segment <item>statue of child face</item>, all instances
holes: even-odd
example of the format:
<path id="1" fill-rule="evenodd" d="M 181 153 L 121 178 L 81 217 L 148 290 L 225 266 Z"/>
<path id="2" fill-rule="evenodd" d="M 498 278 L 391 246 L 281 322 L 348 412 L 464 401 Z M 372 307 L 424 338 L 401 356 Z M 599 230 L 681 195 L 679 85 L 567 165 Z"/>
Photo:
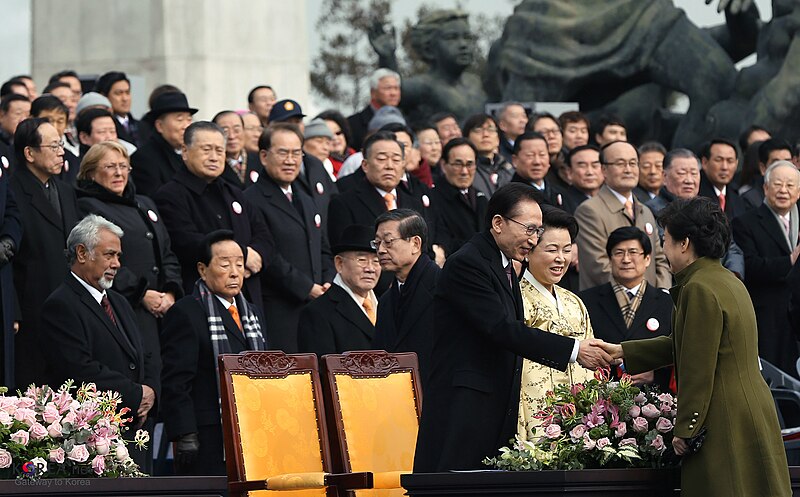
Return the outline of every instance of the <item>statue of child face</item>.
<path id="1" fill-rule="evenodd" d="M 474 58 L 475 44 L 475 37 L 470 31 L 468 23 L 465 19 L 456 19 L 442 24 L 436 36 L 432 47 L 437 63 L 441 67 L 462 71 L 467 67 L 472 64 Z"/>

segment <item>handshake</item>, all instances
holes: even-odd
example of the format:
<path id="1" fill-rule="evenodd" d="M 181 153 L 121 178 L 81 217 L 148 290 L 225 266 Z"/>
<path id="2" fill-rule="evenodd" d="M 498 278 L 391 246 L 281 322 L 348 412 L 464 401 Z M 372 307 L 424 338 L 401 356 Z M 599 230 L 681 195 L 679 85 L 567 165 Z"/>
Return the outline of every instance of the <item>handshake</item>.
<path id="1" fill-rule="evenodd" d="M 577 362 L 582 366 L 588 369 L 594 370 L 603 367 L 620 365 L 623 354 L 623 350 L 621 345 L 606 342 L 600 339 L 587 339 L 579 342 L 579 349 L 577 358 Z"/>

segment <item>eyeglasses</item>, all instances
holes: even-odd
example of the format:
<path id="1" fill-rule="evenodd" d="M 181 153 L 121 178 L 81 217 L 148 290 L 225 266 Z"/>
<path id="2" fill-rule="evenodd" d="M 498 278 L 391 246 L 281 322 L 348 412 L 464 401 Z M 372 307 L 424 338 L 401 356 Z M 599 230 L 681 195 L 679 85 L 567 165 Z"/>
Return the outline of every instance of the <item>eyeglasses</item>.
<path id="1" fill-rule="evenodd" d="M 290 157 L 295 160 L 301 160 L 304 155 L 302 150 L 299 149 L 295 150 L 280 149 L 276 150 L 270 150 L 278 159 L 282 161 L 286 161 Z"/>
<path id="2" fill-rule="evenodd" d="M 57 143 L 48 145 L 31 146 L 31 148 L 39 148 L 40 150 L 44 148 L 48 148 L 55 153 L 56 153 L 60 150 L 64 150 L 65 148 L 65 144 L 63 143 Z"/>
<path id="3" fill-rule="evenodd" d="M 387 249 L 391 248 L 395 241 L 400 240 L 407 240 L 411 237 L 397 237 L 395 238 L 379 239 L 375 239 L 370 241 L 370 247 L 377 251 L 382 243 Z"/>
<path id="4" fill-rule="evenodd" d="M 629 161 L 625 161 L 624 159 L 622 159 L 612 162 L 606 162 L 605 165 L 609 166 L 613 166 L 617 168 L 622 169 L 629 168 L 634 169 L 638 168 L 639 164 L 638 159 L 633 159 Z"/>
<path id="5" fill-rule="evenodd" d="M 226 126 L 222 127 L 222 129 L 226 137 L 229 136 L 232 132 L 236 134 L 243 132 L 244 128 L 242 125 L 235 125 L 230 127 Z"/>
<path id="6" fill-rule="evenodd" d="M 359 267 L 364 268 L 371 266 L 380 266 L 379 258 L 375 257 L 371 258 L 363 257 L 357 257 L 349 259 L 356 263 Z"/>
<path id="7" fill-rule="evenodd" d="M 112 165 L 110 164 L 108 165 L 101 166 L 98 168 L 107 173 L 116 173 L 117 171 L 122 172 L 129 172 L 133 169 L 130 165 L 124 164 L 116 164 Z"/>
<path id="8" fill-rule="evenodd" d="M 491 135 L 496 134 L 498 131 L 496 127 L 495 126 L 491 126 L 483 127 L 477 126 L 473 128 L 469 131 L 472 133 L 480 134 L 487 133 Z"/>
<path id="9" fill-rule="evenodd" d="M 517 221 L 510 217 L 502 216 L 505 220 L 511 221 L 525 228 L 525 234 L 528 236 L 532 236 L 535 234 L 537 238 L 541 237 L 545 230 L 544 227 L 537 227 L 533 225 L 527 225 L 518 221 Z"/>
<path id="10" fill-rule="evenodd" d="M 645 254 L 643 251 L 636 249 L 630 249 L 624 250 L 620 249 L 612 251 L 612 257 L 616 259 L 622 259 L 628 256 L 632 259 Z"/>

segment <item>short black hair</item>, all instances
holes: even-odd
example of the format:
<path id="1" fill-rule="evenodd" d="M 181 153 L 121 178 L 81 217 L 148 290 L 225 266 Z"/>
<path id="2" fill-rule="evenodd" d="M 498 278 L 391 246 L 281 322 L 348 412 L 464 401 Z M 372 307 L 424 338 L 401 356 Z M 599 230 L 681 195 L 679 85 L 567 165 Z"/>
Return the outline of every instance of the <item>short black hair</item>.
<path id="1" fill-rule="evenodd" d="M 58 98 L 52 95 L 46 94 L 35 98 L 31 105 L 31 117 L 38 117 L 41 112 L 55 110 L 61 112 L 68 117 L 69 111 L 65 104 Z"/>
<path id="2" fill-rule="evenodd" d="M 197 262 L 202 263 L 207 266 L 210 264 L 213 255 L 212 252 L 212 248 L 214 244 L 224 241 L 236 241 L 234 232 L 230 230 L 226 230 L 221 230 L 213 231 L 204 236 L 200 243 L 197 253 Z"/>
<path id="3" fill-rule="evenodd" d="M 758 151 L 759 162 L 768 166 L 767 162 L 769 159 L 769 154 L 777 150 L 788 150 L 792 156 L 794 155 L 792 146 L 785 140 L 775 138 L 771 138 L 759 144 Z"/>
<path id="4" fill-rule="evenodd" d="M 515 141 L 512 154 L 517 155 L 521 147 L 521 145 L 524 141 L 533 140 L 543 140 L 547 146 L 547 140 L 543 134 L 533 131 L 527 131 L 517 137 Z"/>
<path id="5" fill-rule="evenodd" d="M 584 122 L 589 129 L 590 125 L 590 120 L 582 113 L 578 111 L 567 111 L 558 116 L 558 121 L 563 130 L 566 126 L 566 125 L 571 123 Z"/>
<path id="6" fill-rule="evenodd" d="M 184 143 L 187 148 L 191 147 L 196 133 L 202 131 L 208 131 L 217 132 L 225 138 L 225 134 L 221 127 L 215 123 L 208 121 L 197 121 L 189 125 L 184 132 Z"/>
<path id="7" fill-rule="evenodd" d="M 259 138 L 258 143 L 259 150 L 269 150 L 271 147 L 271 140 L 273 135 L 277 132 L 291 132 L 299 137 L 301 144 L 301 148 L 304 143 L 304 137 L 300 129 L 296 124 L 285 122 L 275 122 L 277 123 L 272 123 L 263 130 Z"/>
<path id="8" fill-rule="evenodd" d="M 467 146 L 471 148 L 475 156 L 476 162 L 479 155 L 478 150 L 474 144 L 468 139 L 462 136 L 462 137 L 453 138 L 445 145 L 442 151 L 442 157 L 445 162 L 449 162 L 449 154 L 452 149 L 459 146 Z"/>
<path id="9" fill-rule="evenodd" d="M 52 75 L 49 79 L 48 83 L 51 84 L 57 82 L 61 80 L 61 78 L 68 77 L 73 77 L 77 79 L 80 79 L 76 71 L 72 70 L 62 70 Z"/>
<path id="10" fill-rule="evenodd" d="M 273 92 L 273 94 L 275 93 L 274 89 L 271 86 L 267 85 L 259 85 L 255 87 L 248 93 L 247 100 L 250 105 L 254 102 L 254 96 L 257 91 L 261 89 L 267 89 Z"/>
<path id="11" fill-rule="evenodd" d="M 543 215 L 543 221 L 542 226 L 546 229 L 564 229 L 568 231 L 571 242 L 574 242 L 577 236 L 579 230 L 579 226 L 574 216 L 559 208 L 546 204 L 542 204 L 541 207 Z"/>
<path id="12" fill-rule="evenodd" d="M 757 124 L 754 124 L 747 127 L 739 136 L 738 142 L 741 150 L 746 151 L 748 147 L 748 140 L 751 134 L 756 131 L 762 131 L 772 136 L 771 132 L 765 128 Z"/>
<path id="13" fill-rule="evenodd" d="M 80 113 L 75 122 L 76 130 L 79 134 L 83 132 L 89 135 L 92 133 L 92 124 L 94 120 L 103 117 L 108 117 L 113 119 L 113 115 L 107 110 L 103 108 L 87 108 Z"/>
<path id="14" fill-rule="evenodd" d="M 349 147 L 352 140 L 350 127 L 348 121 L 342 113 L 334 109 L 330 109 L 324 111 L 317 115 L 315 119 L 329 120 L 335 122 L 340 128 L 344 134 L 345 140 L 348 147 Z"/>
<path id="15" fill-rule="evenodd" d="M 391 141 L 397 143 L 400 148 L 402 153 L 404 154 L 403 147 L 401 143 L 397 141 L 396 135 L 392 132 L 386 131 L 378 131 L 366 138 L 363 145 L 363 157 L 365 160 L 369 157 L 369 153 L 372 147 L 376 142 L 383 141 Z"/>
<path id="16" fill-rule="evenodd" d="M 643 154 L 650 152 L 656 152 L 660 153 L 666 157 L 667 152 L 666 148 L 660 143 L 656 141 L 647 141 L 638 147 L 637 151 L 640 156 Z"/>
<path id="17" fill-rule="evenodd" d="M 378 216 L 374 224 L 374 227 L 376 231 L 381 224 L 391 221 L 399 221 L 398 228 L 399 233 L 402 238 L 410 238 L 414 236 L 419 236 L 421 240 L 421 245 L 425 250 L 427 237 L 427 224 L 421 214 L 416 211 L 409 209 L 393 209 Z"/>
<path id="18" fill-rule="evenodd" d="M 607 240 L 606 247 L 606 253 L 610 258 L 614 248 L 621 243 L 630 240 L 635 240 L 639 242 L 641 246 L 645 256 L 652 254 L 652 244 L 646 233 L 639 228 L 634 226 L 623 226 L 612 231 Z"/>
<path id="19" fill-rule="evenodd" d="M 639 152 L 634 145 L 629 142 L 620 140 L 616 140 L 605 144 L 600 149 L 599 160 L 600 158 L 601 165 L 608 165 L 605 156 L 605 152 L 609 147 L 618 143 L 623 143 L 629 145 L 633 148 L 636 153 L 637 159 L 639 158 Z"/>
<path id="20" fill-rule="evenodd" d="M 514 217 L 520 203 L 525 202 L 534 202 L 541 205 L 543 202 L 543 196 L 533 187 L 524 183 L 512 182 L 501 187 L 493 194 L 488 203 L 486 218 L 485 218 L 487 226 L 491 226 L 492 219 L 497 215 L 505 218 Z"/>
<path id="21" fill-rule="evenodd" d="M 712 139 L 703 146 L 701 154 L 701 158 L 710 159 L 710 154 L 711 148 L 715 145 L 725 145 L 729 146 L 734 149 L 736 159 L 740 156 L 739 149 L 735 143 L 725 138 L 718 137 Z"/>
<path id="22" fill-rule="evenodd" d="M 434 125 L 447 118 L 452 118 L 458 122 L 458 118 L 454 113 L 450 112 L 439 112 L 430 116 L 430 120 Z"/>
<path id="23" fill-rule="evenodd" d="M 57 81 L 50 82 L 44 89 L 42 93 L 47 95 L 57 88 L 66 88 L 72 90 L 69 84 L 61 81 L 55 80 Z"/>
<path id="24" fill-rule="evenodd" d="M 94 91 L 106 96 L 109 94 L 113 85 L 120 81 L 130 82 L 125 73 L 118 71 L 111 71 L 100 76 L 95 83 Z"/>
<path id="25" fill-rule="evenodd" d="M 29 102 L 29 99 L 23 95 L 15 93 L 11 93 L 6 95 L 0 99 L 0 112 L 7 113 L 10 108 L 10 104 L 15 101 Z"/>
<path id="26" fill-rule="evenodd" d="M 676 199 L 661 211 L 658 217 L 659 224 L 676 240 L 689 239 L 694 248 L 695 254 L 699 257 L 710 257 L 718 259 L 724 256 L 730 246 L 731 238 L 731 230 L 727 217 L 716 202 L 704 197 L 695 197 L 690 199 Z"/>
<path id="27" fill-rule="evenodd" d="M 244 126 L 244 122 L 242 116 L 236 112 L 232 110 L 224 110 L 219 112 L 213 116 L 212 121 L 213 123 L 218 124 L 218 119 L 219 119 L 224 116 L 230 114 L 236 115 L 239 119 L 242 124 L 242 126 Z"/>
<path id="28" fill-rule="evenodd" d="M 10 79 L 2 84 L 0 87 L 0 97 L 13 93 L 13 86 L 21 86 L 25 88 L 27 93 L 27 86 L 23 80 L 19 77 L 15 77 Z"/>
<path id="29" fill-rule="evenodd" d="M 498 124 L 495 118 L 489 114 L 481 113 L 469 115 L 462 125 L 462 132 L 463 136 L 468 136 L 471 130 L 479 127 L 486 123 L 487 121 L 491 121 L 494 125 L 497 130 Z"/>
<path id="30" fill-rule="evenodd" d="M 404 132 L 410 136 L 412 143 L 416 140 L 416 136 L 411 127 L 401 123 L 393 122 L 395 123 L 387 123 L 377 130 L 380 131 L 386 131 L 394 133 Z"/>
<path id="31" fill-rule="evenodd" d="M 534 127 L 536 122 L 541 119 L 549 119 L 553 121 L 559 128 L 561 131 L 561 125 L 558 119 L 552 114 L 548 112 L 535 112 L 529 116 L 529 119 L 526 125 L 526 129 L 534 132 Z"/>
<path id="32" fill-rule="evenodd" d="M 38 129 L 45 123 L 49 123 L 49 119 L 39 118 L 28 118 L 19 123 L 14 134 L 14 147 L 16 162 L 21 166 L 26 164 L 24 153 L 25 147 L 39 147 L 42 143 L 42 137 Z"/>
<path id="33" fill-rule="evenodd" d="M 613 114 L 604 114 L 597 120 L 593 133 L 595 135 L 602 135 L 606 127 L 613 125 L 616 125 L 626 129 L 627 132 L 627 127 L 623 119 L 619 115 Z"/>
<path id="34" fill-rule="evenodd" d="M 591 150 L 596 151 L 599 155 L 600 150 L 597 146 L 590 144 L 582 145 L 573 148 L 568 151 L 565 163 L 566 163 L 567 167 L 572 167 L 571 159 L 578 153 L 587 150 Z"/>

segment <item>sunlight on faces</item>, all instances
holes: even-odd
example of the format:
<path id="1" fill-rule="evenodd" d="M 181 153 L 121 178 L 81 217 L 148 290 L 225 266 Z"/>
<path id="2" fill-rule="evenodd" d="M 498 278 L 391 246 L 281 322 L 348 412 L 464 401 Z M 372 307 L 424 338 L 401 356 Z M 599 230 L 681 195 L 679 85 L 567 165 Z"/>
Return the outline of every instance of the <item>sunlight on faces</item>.
<path id="1" fill-rule="evenodd" d="M 469 132 L 468 138 L 475 146 L 480 154 L 486 156 L 497 151 L 499 146 L 499 134 L 498 129 L 495 124 L 491 119 L 488 119 L 479 126 L 472 128 Z"/>
<path id="2" fill-rule="evenodd" d="M 421 157 L 426 160 L 429 164 L 433 166 L 437 164 L 441 158 L 442 152 L 442 143 L 436 130 L 432 129 L 426 129 L 420 131 L 417 136 Z"/>
<path id="3" fill-rule="evenodd" d="M 738 162 L 735 149 L 729 145 L 725 144 L 715 144 L 710 147 L 709 158 L 702 158 L 702 168 L 711 183 L 719 189 L 721 189 L 732 181 L 737 168 Z"/>
<path id="4" fill-rule="evenodd" d="M 251 110 L 261 119 L 265 121 L 267 120 L 273 106 L 277 100 L 276 95 L 273 90 L 266 88 L 262 88 L 255 91 L 253 97 L 253 102 L 250 106 Z"/>
<path id="5" fill-rule="evenodd" d="M 241 117 L 237 114 L 230 112 L 218 117 L 216 122 L 222 129 L 226 137 L 226 156 L 233 158 L 237 158 L 243 150 L 245 137 L 244 130 L 244 126 Z"/>
<path id="6" fill-rule="evenodd" d="M 656 151 L 642 153 L 639 162 L 639 186 L 650 192 L 657 193 L 663 183 L 664 179 L 663 168 L 664 154 Z"/>
<path id="7" fill-rule="evenodd" d="M 62 145 L 61 137 L 52 124 L 44 123 L 38 127 L 38 132 L 41 137 L 41 146 L 37 147 L 29 146 L 25 148 L 25 154 L 26 160 L 32 168 L 34 173 L 41 181 L 45 181 L 51 176 L 59 174 L 62 170 L 63 164 L 64 149 Z"/>
<path id="8" fill-rule="evenodd" d="M 333 138 L 330 143 L 330 153 L 335 153 L 341 155 L 345 154 L 347 147 L 346 139 L 343 131 L 337 122 L 332 120 L 323 120 L 333 135 Z"/>
<path id="9" fill-rule="evenodd" d="M 380 264 L 382 271 L 399 272 L 408 271 L 420 255 L 422 247 L 420 238 L 417 235 L 407 239 L 401 238 L 399 230 L 400 221 L 386 221 L 378 226 L 376 230 L 376 240 L 381 240 L 384 242 L 379 245 L 377 249 L 377 254 Z M 385 242 L 390 239 L 389 247 Z"/>
<path id="10" fill-rule="evenodd" d="M 120 259 L 122 255 L 120 238 L 107 229 L 99 229 L 97 243 L 91 253 L 84 245 L 78 245 L 76 249 L 76 260 L 72 268 L 75 273 L 90 285 L 99 291 L 107 290 L 111 288 L 118 269 L 120 265 Z"/>
<path id="11" fill-rule="evenodd" d="M 551 155 L 555 155 L 561 151 L 563 144 L 563 139 L 561 130 L 557 121 L 548 117 L 541 117 L 534 122 L 533 130 L 545 136 L 548 146 L 548 151 Z"/>
<path id="12" fill-rule="evenodd" d="M 639 174 L 638 162 L 636 149 L 628 143 L 620 142 L 608 146 L 604 151 L 604 157 L 607 163 L 602 165 L 602 170 L 605 182 L 610 188 L 623 195 L 630 193 L 638 184 Z"/>
<path id="13" fill-rule="evenodd" d="M 591 193 L 596 191 L 602 186 L 604 179 L 602 174 L 598 151 L 587 149 L 573 154 L 570 158 L 570 162 L 571 166 L 567 168 L 567 174 L 569 179 L 573 186 L 586 193 Z"/>
<path id="14" fill-rule="evenodd" d="M 171 146 L 176 149 L 180 149 L 183 144 L 183 136 L 186 129 L 192 122 L 192 115 L 188 112 L 171 112 L 161 115 L 155 122 L 155 129 L 167 142 Z"/>
<path id="15" fill-rule="evenodd" d="M 289 131 L 279 130 L 272 133 L 270 146 L 270 150 L 262 150 L 259 152 L 261 162 L 267 175 L 280 186 L 286 188 L 296 179 L 300 171 L 300 166 L 302 162 L 302 147 L 300 138 L 293 132 Z"/>
<path id="16" fill-rule="evenodd" d="M 610 261 L 611 265 L 611 272 L 614 279 L 619 283 L 628 288 L 635 286 L 643 281 L 646 269 L 650 266 L 651 260 L 650 254 L 645 256 L 641 243 L 637 240 L 626 240 L 619 243 L 612 248 Z"/>
<path id="17" fill-rule="evenodd" d="M 230 301 L 241 292 L 244 279 L 244 272 L 245 268 L 243 252 L 239 244 L 232 240 L 224 240 L 211 245 L 212 256 L 208 266 L 198 261 L 197 268 L 200 277 L 212 292 Z"/>
<path id="18" fill-rule="evenodd" d="M 688 199 L 697 196 L 699 191 L 700 177 L 699 166 L 696 158 L 674 158 L 670 167 L 664 172 L 664 185 L 669 192 L 681 199 Z"/>
<path id="19" fill-rule="evenodd" d="M 765 201 L 773 210 L 782 215 L 786 215 L 797 201 L 800 196 L 800 172 L 790 163 L 785 165 L 780 165 L 771 170 L 769 177 L 769 181 L 764 184 Z"/>
<path id="20" fill-rule="evenodd" d="M 380 79 L 378 82 L 377 88 L 371 90 L 371 98 L 380 106 L 392 106 L 396 107 L 399 105 L 401 97 L 401 87 L 399 81 L 392 76 L 387 76 Z"/>
<path id="21" fill-rule="evenodd" d="M 118 115 L 126 115 L 130 112 L 131 106 L 131 99 L 130 82 L 122 80 L 112 84 L 107 96 L 112 106 L 113 112 Z"/>
<path id="22" fill-rule="evenodd" d="M 527 180 L 540 184 L 547 174 L 550 167 L 550 159 L 547 142 L 537 138 L 535 139 L 527 139 L 520 143 L 518 154 L 512 156 L 513 162 L 518 174 Z"/>
<path id="23" fill-rule="evenodd" d="M 45 118 L 49 120 L 51 124 L 53 124 L 58 132 L 59 136 L 63 136 L 65 132 L 68 122 L 68 115 L 56 109 L 49 109 L 47 110 L 42 110 L 37 117 L 41 118 Z"/>
<path id="24" fill-rule="evenodd" d="M 532 251 L 528 254 L 528 269 L 536 280 L 549 290 L 561 281 L 572 259 L 572 243 L 568 229 L 545 227 L 545 231 Z"/>
<path id="25" fill-rule="evenodd" d="M 363 251 L 345 251 L 335 256 L 334 261 L 336 270 L 340 275 L 345 284 L 356 294 L 365 297 L 371 289 L 372 291 L 377 283 L 381 273 L 381 268 L 379 259 L 376 253 Z"/>
<path id="26" fill-rule="evenodd" d="M 118 151 L 110 149 L 104 155 L 97 165 L 96 169 L 91 173 L 90 178 L 95 182 L 109 191 L 117 195 L 122 195 L 127 184 L 130 170 L 129 161 Z"/>
<path id="27" fill-rule="evenodd" d="M 538 241 L 536 234 L 527 235 L 524 227 L 499 215 L 494 215 L 491 224 L 492 233 L 499 248 L 508 258 L 523 262 Z M 540 227 L 542 223 L 542 210 L 536 202 L 524 200 L 515 207 L 508 217 L 527 226 Z"/>
<path id="28" fill-rule="evenodd" d="M 223 135 L 217 131 L 205 130 L 200 130 L 195 133 L 191 147 L 183 146 L 182 152 L 182 156 L 187 168 L 192 174 L 209 182 L 220 176 L 223 173 L 225 165 L 225 139 Z"/>
<path id="29" fill-rule="evenodd" d="M 601 134 L 596 135 L 596 140 L 599 146 L 616 141 L 627 141 L 627 133 L 625 128 L 619 125 L 611 124 L 606 126 Z"/>
<path id="30" fill-rule="evenodd" d="M 118 136 L 117 135 L 113 117 L 103 116 L 92 120 L 91 125 L 91 134 L 87 135 L 85 132 L 81 132 L 79 136 L 80 142 L 90 147 L 103 141 L 117 141 Z"/>
<path id="31" fill-rule="evenodd" d="M 459 189 L 468 189 L 473 183 L 476 170 L 476 158 L 473 149 L 467 145 L 460 145 L 451 149 L 443 167 L 443 171 L 447 182 Z"/>
<path id="32" fill-rule="evenodd" d="M 30 116 L 31 103 L 28 101 L 14 101 L 9 103 L 8 112 L 0 112 L 0 127 L 8 133 L 13 136 L 19 123 L 26 119 Z"/>
<path id="33" fill-rule="evenodd" d="M 386 192 L 390 192 L 400 183 L 404 169 L 404 158 L 402 150 L 398 142 L 386 140 L 382 140 L 373 143 L 369 151 L 369 156 L 362 163 L 362 167 L 369 183 L 378 188 Z"/>
<path id="34" fill-rule="evenodd" d="M 510 105 L 500 117 L 498 124 L 500 128 L 509 139 L 513 140 L 517 137 L 525 132 L 525 128 L 528 122 L 528 117 L 524 107 L 520 105 Z"/>
<path id="35" fill-rule="evenodd" d="M 579 146 L 588 144 L 589 136 L 589 129 L 585 122 L 582 121 L 578 122 L 573 122 L 567 123 L 565 128 L 563 131 L 563 144 L 570 150 Z"/>

